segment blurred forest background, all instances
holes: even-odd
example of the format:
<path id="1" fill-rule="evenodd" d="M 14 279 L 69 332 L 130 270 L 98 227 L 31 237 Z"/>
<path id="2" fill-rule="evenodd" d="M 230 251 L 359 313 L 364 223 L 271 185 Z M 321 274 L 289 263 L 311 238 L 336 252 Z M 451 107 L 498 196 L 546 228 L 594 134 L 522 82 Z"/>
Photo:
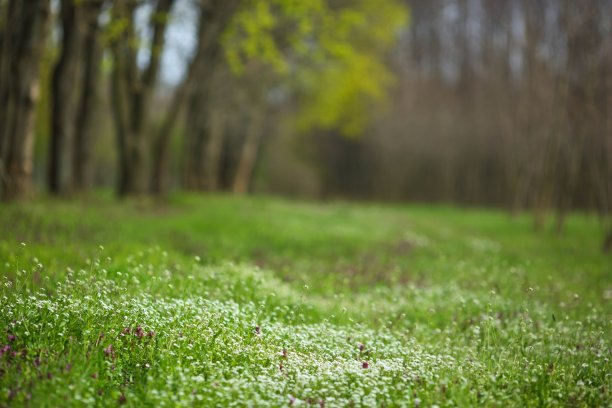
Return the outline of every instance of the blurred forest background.
<path id="1" fill-rule="evenodd" d="M 119 196 L 163 195 L 176 190 L 255 192 L 314 199 L 342 197 L 369 200 L 440 202 L 504 208 L 513 213 L 531 211 L 536 227 L 542 228 L 551 214 L 560 233 L 567 213 L 576 209 L 600 214 L 607 232 L 603 248 L 612 249 L 612 0 L 4 0 L 0 0 L 0 194 L 3 200 L 28 199 L 35 191 L 64 196 L 80 195 L 97 187 L 114 187 Z"/>

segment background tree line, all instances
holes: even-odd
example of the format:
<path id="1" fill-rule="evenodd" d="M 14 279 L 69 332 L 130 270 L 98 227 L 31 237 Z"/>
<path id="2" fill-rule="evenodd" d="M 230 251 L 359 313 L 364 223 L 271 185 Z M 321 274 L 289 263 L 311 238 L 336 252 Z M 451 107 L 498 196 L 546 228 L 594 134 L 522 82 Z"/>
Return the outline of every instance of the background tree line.
<path id="1" fill-rule="evenodd" d="M 320 185 L 324 193 L 390 200 L 402 200 L 502 207 L 513 213 L 533 212 L 535 228 L 546 226 L 547 216 L 554 216 L 556 231 L 562 232 L 567 212 L 572 209 L 596 211 L 601 215 L 608 234 L 603 247 L 609 251 L 612 246 L 612 227 L 609 215 L 612 211 L 612 2 L 608 0 L 410 0 L 411 25 L 388 56 L 397 80 L 391 92 L 390 109 L 370 126 L 361 139 L 345 139 L 332 132 L 324 132 L 307 142 L 313 147 L 325 175 Z"/>
<path id="2" fill-rule="evenodd" d="M 337 116 L 325 119 L 327 126 L 344 126 L 354 120 L 345 111 L 344 101 L 350 96 L 352 105 L 361 106 L 381 97 L 388 72 L 382 60 L 408 16 L 405 7 L 394 0 L 377 1 L 367 0 L 316 0 L 305 2 L 294 0 L 89 0 L 33 1 L 1 0 L 0 7 L 2 86 L 2 198 L 9 200 L 31 195 L 35 165 L 42 168 L 49 193 L 67 195 L 93 188 L 97 170 L 113 175 L 119 196 L 164 193 L 173 183 L 189 189 L 217 188 L 227 164 L 220 161 L 229 147 L 238 158 L 232 165 L 232 190 L 245 193 L 249 188 L 262 135 L 273 121 L 271 111 L 290 97 L 304 109 L 324 91 L 315 84 L 332 72 L 354 76 L 360 69 L 369 79 L 341 85 L 351 94 L 328 101 L 329 112 L 317 113 L 310 119 L 314 125 L 320 114 Z M 193 17 L 187 21 L 195 26 L 194 38 L 184 38 L 195 44 L 181 63 L 187 66 L 181 80 L 169 86 L 160 87 L 160 67 L 169 25 L 184 23 L 174 10 L 180 6 Z M 113 169 L 96 167 L 95 138 L 106 137 L 114 132 L 116 164 Z M 46 144 L 45 158 L 33 157 L 35 135 Z M 182 153 L 171 152 L 175 128 L 181 128 Z M 233 145 L 226 140 L 229 129 L 243 139 Z M 181 171 L 171 172 L 169 166 L 173 158 L 181 162 Z M 287 95 L 271 103 L 270 93 Z"/>
<path id="3" fill-rule="evenodd" d="M 57 0 L 0 0 L 0 194 L 4 200 L 27 198 L 37 189 L 67 196 L 113 184 L 119 196 L 162 194 L 175 189 L 278 193 L 290 196 L 432 201 L 504 207 L 513 213 L 532 210 L 536 227 L 544 226 L 547 214 L 556 213 L 557 229 L 562 232 L 566 212 L 577 208 L 597 211 L 607 223 L 606 249 L 612 247 L 612 137 L 611 132 L 612 4 L 610 0 L 321 0 Z M 174 58 L 182 73 L 174 82 L 163 81 L 164 55 L 178 46 L 168 41 L 170 30 L 185 26 L 179 41 L 187 44 L 182 55 Z"/>

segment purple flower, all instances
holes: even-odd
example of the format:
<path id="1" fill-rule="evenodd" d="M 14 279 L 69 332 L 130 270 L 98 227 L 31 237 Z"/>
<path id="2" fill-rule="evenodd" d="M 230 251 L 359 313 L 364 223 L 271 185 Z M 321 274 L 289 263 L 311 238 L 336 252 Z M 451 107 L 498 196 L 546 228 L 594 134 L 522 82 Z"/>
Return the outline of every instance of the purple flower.
<path id="1" fill-rule="evenodd" d="M 144 337 L 144 333 L 140 325 L 135 329 L 134 334 L 136 337 L 140 338 Z"/>
<path id="2" fill-rule="evenodd" d="M 129 327 L 125 327 L 122 332 L 125 336 L 126 335 L 130 333 L 130 329 Z"/>
<path id="3" fill-rule="evenodd" d="M 256 325 L 258 326 L 255 326 L 255 331 L 257 335 L 258 333 L 258 336 L 261 332 L 261 330 L 260 326 Z"/>
<path id="4" fill-rule="evenodd" d="M 114 357 L 114 351 L 112 345 L 109 345 L 108 347 L 104 349 L 104 352 L 106 356 Z"/>
<path id="5" fill-rule="evenodd" d="M 8 336 L 7 337 L 9 342 L 12 342 L 16 340 L 16 336 L 13 334 L 8 334 Z"/>
<path id="6" fill-rule="evenodd" d="M 364 369 L 368 369 L 369 367 L 369 363 L 366 361 L 365 360 L 362 364 L 362 368 Z"/>
<path id="7" fill-rule="evenodd" d="M 0 349 L 0 356 L 4 355 L 2 354 L 8 353 L 11 349 L 12 348 L 8 345 L 6 345 L 1 348 Z"/>
<path id="8" fill-rule="evenodd" d="M 147 335 L 150 339 L 151 338 L 155 336 L 154 330 L 153 332 L 152 330 L 148 332 Z"/>
<path id="9" fill-rule="evenodd" d="M 39 367 L 41 365 L 41 361 L 39 356 L 37 356 L 34 360 L 34 362 L 33 362 L 36 367 Z"/>
<path id="10" fill-rule="evenodd" d="M 362 343 L 360 343 L 358 347 L 359 347 L 360 352 L 363 352 L 365 348 L 365 345 Z"/>

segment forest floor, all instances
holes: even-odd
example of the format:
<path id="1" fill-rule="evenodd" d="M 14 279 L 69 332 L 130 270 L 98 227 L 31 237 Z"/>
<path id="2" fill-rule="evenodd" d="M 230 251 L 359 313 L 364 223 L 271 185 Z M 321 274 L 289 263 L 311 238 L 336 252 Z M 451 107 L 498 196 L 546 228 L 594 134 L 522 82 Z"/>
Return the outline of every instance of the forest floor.
<path id="1" fill-rule="evenodd" d="M 436 206 L 354 204 L 339 202 L 316 204 L 261 197 L 200 196 L 180 194 L 161 204 L 131 201 L 118 203 L 104 196 L 77 201 L 43 199 L 27 204 L 0 205 L 0 266 L 2 273 L 0 308 L 0 406 L 81 406 L 85 404 L 143 406 L 457 406 L 610 406 L 612 402 L 612 259 L 599 251 L 603 233 L 596 219 L 578 214 L 569 217 L 565 235 L 533 231 L 529 216 L 510 217 L 504 212 Z"/>

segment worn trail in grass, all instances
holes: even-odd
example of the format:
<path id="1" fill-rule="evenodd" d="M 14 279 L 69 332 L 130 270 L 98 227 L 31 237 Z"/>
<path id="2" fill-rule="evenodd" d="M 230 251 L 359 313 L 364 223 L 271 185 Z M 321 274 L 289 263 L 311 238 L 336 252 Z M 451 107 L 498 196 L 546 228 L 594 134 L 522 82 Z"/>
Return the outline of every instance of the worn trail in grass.
<path id="1" fill-rule="evenodd" d="M 298 203 L 263 197 L 248 198 L 178 195 L 162 205 L 149 203 L 115 203 L 102 197 L 84 202 L 41 201 L 0 207 L 0 263 L 3 273 L 0 355 L 0 405 L 61 406 L 85 403 L 172 406 L 323 404 L 329 406 L 407 406 L 538 405 L 605 406 L 610 404 L 612 260 L 598 252 L 601 233 L 596 220 L 577 215 L 570 218 L 565 236 L 533 232 L 528 216 L 511 219 L 501 212 L 433 207 Z"/>

